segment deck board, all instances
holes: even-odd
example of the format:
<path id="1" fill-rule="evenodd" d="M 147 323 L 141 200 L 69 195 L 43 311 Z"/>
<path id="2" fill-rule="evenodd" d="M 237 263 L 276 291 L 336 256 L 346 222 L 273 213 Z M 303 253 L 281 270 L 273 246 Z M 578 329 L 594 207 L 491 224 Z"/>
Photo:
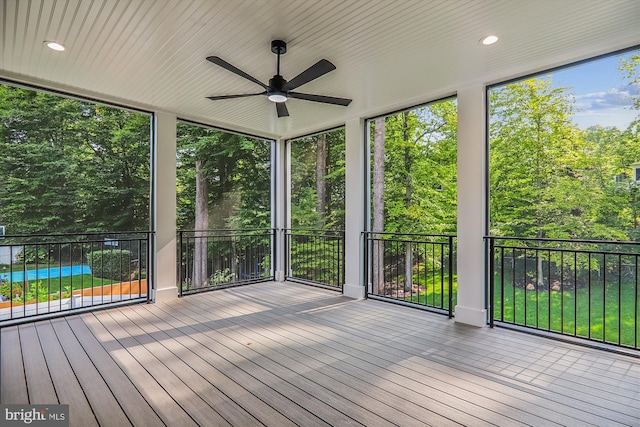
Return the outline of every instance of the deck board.
<path id="1" fill-rule="evenodd" d="M 64 319 L 68 324 L 64 329 L 72 331 L 79 344 L 91 360 L 108 387 L 113 393 L 124 413 L 134 426 L 156 426 L 162 424 L 162 420 L 144 398 L 144 394 L 137 389 L 122 369 L 105 349 L 85 323 L 80 316 L 72 316 Z M 61 323 L 56 326 L 61 329 L 66 325 Z"/>
<path id="2" fill-rule="evenodd" d="M 127 347 L 128 343 L 119 341 L 111 332 L 120 335 L 120 331 L 111 331 L 101 323 L 95 315 L 88 314 L 81 317 L 90 330 L 97 335 L 112 358 L 122 369 L 126 375 L 154 409 L 165 425 L 188 426 L 193 426 L 197 425 L 187 412 L 167 393 L 160 383 L 161 379 L 153 377 L 146 369 L 144 364 L 141 365 L 129 351 Z"/>
<path id="3" fill-rule="evenodd" d="M 101 424 L 116 422 L 123 426 L 132 425 L 123 411 L 121 411 L 117 400 L 97 369 L 95 363 L 85 352 L 67 323 L 62 319 L 55 319 L 51 323 L 47 322 L 36 323 L 38 329 L 47 329 L 52 326 L 58 337 L 70 366 L 81 384 L 97 420 Z M 72 414 L 70 410 L 70 417 L 76 421 L 77 416 L 75 412 L 79 410 L 75 408 Z"/>
<path id="4" fill-rule="evenodd" d="M 159 314 L 170 328 L 165 331 L 175 337 L 175 339 L 199 354 L 240 387 L 244 388 L 248 394 L 252 394 L 271 407 L 272 409 L 298 425 L 329 425 L 312 413 L 310 409 L 296 405 L 284 394 L 291 391 L 288 387 L 282 386 L 277 379 L 261 373 L 254 367 L 252 362 L 248 360 L 243 363 L 237 363 L 232 353 L 228 353 L 215 340 L 200 332 L 192 325 L 185 323 L 183 318 L 176 317 L 177 312 L 173 308 L 168 312 L 164 312 L 165 307 L 153 306 L 148 306 L 148 310 Z M 281 425 L 277 423 L 266 425 Z M 247 394 L 246 398 L 251 398 Z"/>
<path id="5" fill-rule="evenodd" d="M 229 412 L 232 417 L 229 421 L 236 425 L 252 425 L 257 421 L 267 425 L 294 426 L 295 424 L 249 391 L 244 389 L 200 355 L 201 351 L 194 351 L 194 346 L 184 343 L 180 338 L 172 340 L 171 336 L 161 329 L 166 323 L 160 318 L 148 312 L 143 316 L 137 306 L 123 312 L 128 318 L 139 325 L 176 357 L 180 357 L 185 365 L 184 369 L 188 372 L 186 380 L 203 390 L 213 388 L 219 400 L 214 403 L 225 407 L 220 409 L 224 413 Z"/>
<path id="6" fill-rule="evenodd" d="M 401 337 L 406 329 L 414 328 L 426 344 L 418 343 L 413 354 L 420 356 L 417 360 L 425 359 L 419 352 L 424 352 L 424 347 L 442 349 L 442 336 L 446 339 L 444 350 L 438 357 L 428 357 L 426 362 L 405 373 L 406 378 L 419 376 L 434 365 L 434 361 L 450 366 L 454 371 L 444 372 L 447 376 L 458 375 L 460 381 L 473 381 L 473 361 L 483 355 L 493 353 L 495 347 L 506 357 L 511 358 L 524 351 L 523 356 L 534 353 L 541 343 L 551 348 L 565 347 L 588 357 L 595 355 L 606 361 L 617 359 L 610 354 L 599 350 L 585 348 L 506 330 L 492 331 L 462 326 L 449 322 L 455 332 L 443 333 L 442 328 L 430 338 L 425 337 L 425 329 L 422 324 L 411 322 L 411 316 L 421 317 L 425 315 L 416 309 L 404 314 L 392 305 L 376 301 L 368 301 L 367 304 L 378 304 L 383 312 L 389 313 L 393 316 L 381 322 L 380 311 L 375 311 L 376 324 L 366 318 L 366 310 L 359 311 L 353 307 L 347 312 L 332 313 L 326 310 L 324 315 L 314 314 L 315 333 L 322 333 L 317 324 L 328 324 L 333 336 L 336 328 L 345 329 L 342 325 L 349 324 L 348 333 L 337 345 L 359 348 L 367 358 L 367 344 L 377 335 L 381 337 L 376 352 L 376 358 L 395 352 L 401 357 L 407 353 L 408 348 L 398 349 L 400 338 L 395 338 L 392 346 L 388 345 L 389 337 Z M 514 391 L 525 390 L 514 404 L 534 413 L 539 413 L 539 405 L 547 409 L 543 416 L 551 418 L 551 422 L 568 424 L 594 422 L 606 425 L 612 421 L 636 426 L 640 416 L 637 397 L 640 382 L 631 377 L 623 390 L 607 386 L 607 376 L 596 375 L 568 393 L 560 387 L 549 394 L 546 387 L 532 387 L 522 378 L 515 378 L 508 372 L 490 376 L 494 381 L 489 382 L 482 380 L 480 384 L 482 388 L 493 387 L 497 384 L 506 383 L 504 394 L 511 401 Z M 484 341 L 484 347 L 479 346 L 470 351 L 465 348 L 470 339 L 478 340 L 477 336 L 487 333 L 494 337 L 496 333 L 517 338 L 512 348 L 499 341 L 489 352 L 486 348 L 492 343 Z M 352 318 L 360 319 L 363 329 L 354 336 L 357 321 Z M 393 370 L 402 372 L 393 359 L 386 358 L 392 363 Z M 478 372 L 485 377 L 486 365 L 481 365 Z M 629 369 L 637 364 L 618 361 Z M 300 329 L 300 322 L 296 320 L 295 327 Z M 571 385 L 566 381 L 562 381 L 561 386 Z M 369 358 L 369 362 L 375 364 L 375 358 Z M 525 405 L 533 397 L 532 405 Z M 259 299 L 259 293 L 250 295 Z M 598 374 L 597 370 L 586 374 Z M 431 349 L 429 353 L 440 353 Z M 348 312 L 345 318 L 339 316 Z M 327 319 L 318 323 L 319 318 Z M 425 382 L 432 383 L 428 377 Z M 452 339 L 456 334 L 461 337 Z M 620 404 L 617 400 L 627 401 Z M 628 400 L 633 396 L 633 401 Z"/>
<path id="7" fill-rule="evenodd" d="M 0 404 L 16 404 L 28 402 L 28 393 L 24 373 L 24 369 L 20 339 L 17 326 L 11 326 L 3 329 L 0 338 Z"/>
<path id="8" fill-rule="evenodd" d="M 341 411 L 348 402 L 344 402 L 328 390 L 316 387 L 314 383 L 277 363 L 268 357 L 261 357 L 252 349 L 248 343 L 232 338 L 228 338 L 222 331 L 227 330 L 221 322 L 210 321 L 191 303 L 188 311 L 178 311 L 182 317 L 190 318 L 195 329 L 214 341 L 215 351 L 237 366 L 241 366 L 261 381 L 270 384 L 276 384 L 278 390 L 282 390 L 290 401 L 289 405 L 295 404 L 304 408 L 316 416 L 332 425 L 350 425 L 354 423 L 365 425 L 385 425 L 389 423 L 385 420 L 358 407 L 354 407 L 345 412 Z"/>
<path id="9" fill-rule="evenodd" d="M 324 363 L 325 370 L 324 374 L 332 381 L 344 382 L 348 384 L 352 394 L 360 394 L 361 399 L 356 403 L 366 405 L 368 410 L 378 413 L 388 419 L 397 421 L 404 425 L 418 425 L 425 420 L 424 416 L 429 415 L 431 422 L 437 422 L 437 425 L 445 425 L 451 416 L 463 421 L 479 423 L 477 417 L 464 418 L 464 413 L 458 408 L 452 408 L 439 417 L 438 410 L 442 411 L 443 407 L 428 401 L 417 403 L 415 391 L 410 397 L 406 392 L 401 398 L 374 384 L 384 379 L 378 374 L 371 375 L 369 382 L 361 381 L 366 371 L 362 370 L 354 375 L 346 373 L 343 368 L 349 363 L 340 364 L 340 361 L 354 357 L 362 361 L 355 353 L 348 351 L 341 351 L 334 354 L 330 363 Z M 295 363 L 295 352 L 301 353 L 306 350 L 312 349 L 320 344 L 324 347 L 333 348 L 339 343 L 332 343 L 331 330 L 326 339 L 321 342 L 308 339 L 321 333 L 319 324 L 307 325 L 298 322 L 288 330 L 283 330 L 282 326 L 287 324 L 287 316 L 277 316 L 266 312 L 252 322 L 262 336 L 266 329 L 275 322 L 281 334 L 274 334 L 262 340 L 267 347 L 272 342 L 285 344 L 282 351 L 286 351 L 290 356 L 287 363 Z M 247 341 L 261 342 L 259 337 L 254 333 L 246 336 Z M 223 312 L 227 303 L 219 305 L 221 309 L 210 311 L 210 316 L 215 316 L 214 313 Z M 297 359 L 304 360 L 307 366 L 311 364 L 311 358 L 302 356 Z M 243 330 L 251 331 L 247 324 L 250 319 L 243 319 L 244 326 Z M 422 405 L 426 403 L 428 414 L 421 411 Z M 236 316 L 231 309 L 228 317 L 232 320 Z M 312 372 L 318 368 L 318 364 L 309 367 Z M 290 334 L 295 335 L 295 339 L 284 339 Z M 415 417 L 411 417 L 407 413 L 417 413 Z M 356 388 L 354 384 L 361 384 L 361 389 Z M 304 345 L 300 345 L 305 339 L 309 340 Z M 363 365 L 356 360 L 356 367 Z M 409 410 L 409 406 L 414 406 L 413 411 Z M 403 409 L 394 411 L 394 407 Z M 403 415 L 402 410 L 408 411 Z M 299 333 L 306 330 L 306 334 Z M 299 374 L 304 376 L 304 371 Z"/>
<path id="10" fill-rule="evenodd" d="M 46 404 L 50 403 L 57 404 L 58 400 L 44 355 L 43 350 L 38 337 L 35 324 L 25 324 L 19 326 L 20 340 L 23 346 L 22 356 L 23 356 L 24 369 L 29 399 L 29 403 L 34 404 Z"/>
<path id="11" fill-rule="evenodd" d="M 76 408 L 74 414 L 79 424 L 89 427 L 99 425 L 91 405 L 75 373 L 51 323 L 40 323 L 37 328 L 37 333 L 44 351 L 44 355 L 55 390 L 58 398 L 58 402 L 62 404 L 69 404 L 70 407 Z M 99 400 L 94 402 L 94 406 L 99 406 L 104 403 Z M 94 390 L 95 386 L 87 389 Z M 108 392 L 107 398 L 112 397 Z"/>
<path id="12" fill-rule="evenodd" d="M 520 411 L 518 414 L 510 413 L 506 416 L 493 410 L 487 411 L 476 405 L 468 405 L 469 402 L 485 401 L 493 405 L 506 395 L 502 396 L 495 394 L 490 397 L 485 397 L 487 389 L 477 389 L 475 393 L 469 393 L 464 390 L 458 390 L 458 394 L 463 400 L 456 400 L 447 395 L 447 389 L 451 386 L 446 380 L 451 373 L 444 374 L 439 377 L 433 376 L 428 377 L 429 386 L 444 392 L 443 396 L 424 395 L 424 390 L 419 387 L 406 387 L 403 383 L 406 378 L 401 375 L 397 375 L 382 366 L 383 372 L 376 370 L 377 357 L 369 358 L 368 352 L 358 353 L 352 350 L 331 353 L 324 351 L 316 350 L 320 341 L 314 341 L 313 336 L 318 334 L 317 325 L 311 325 L 307 334 L 300 333 L 302 327 L 299 322 L 294 325 L 266 333 L 264 325 L 258 322 L 254 324 L 260 331 L 260 335 L 264 336 L 265 345 L 272 341 L 282 342 L 289 348 L 295 348 L 311 368 L 319 370 L 337 381 L 346 381 L 352 385 L 367 389 L 370 398 L 378 401 L 378 405 L 392 404 L 397 407 L 408 406 L 412 408 L 407 412 L 421 414 L 425 419 L 432 418 L 441 410 L 446 416 L 460 418 L 464 409 L 473 414 L 473 418 L 462 419 L 479 425 L 477 418 L 483 418 L 486 422 L 495 424 L 506 423 L 517 425 L 537 420 L 542 422 L 535 414 Z M 344 360 L 349 355 L 365 363 L 355 363 Z M 442 417 L 438 422 L 438 426 L 446 422 L 447 418 Z M 278 321 L 282 326 L 288 323 L 282 319 Z M 506 412 L 510 408 L 500 407 L 501 411 Z M 443 404 L 449 407 L 448 411 L 443 411 Z M 332 346 L 340 345 L 335 342 Z M 322 349 L 327 347 L 326 342 Z M 422 370 L 416 375 L 421 375 Z M 304 346 L 298 345 L 304 342 Z M 228 307 L 234 306 L 224 304 Z"/>
<path id="13" fill-rule="evenodd" d="M 353 364 L 346 361 L 340 364 L 342 370 L 349 368 L 355 378 L 369 378 L 373 381 L 386 380 L 385 389 L 393 390 L 404 398 L 414 400 L 417 405 L 427 405 L 435 414 L 439 411 L 450 417 L 454 416 L 458 419 L 470 423 L 479 424 L 482 420 L 488 423 L 518 425 L 518 421 L 527 423 L 538 420 L 539 425 L 543 424 L 541 419 L 531 412 L 509 410 L 507 406 L 498 404 L 500 412 L 495 411 L 496 402 L 500 402 L 502 398 L 509 396 L 508 394 L 485 397 L 486 388 L 476 388 L 474 393 L 458 389 L 456 395 L 462 399 L 455 398 L 449 394 L 452 376 L 456 372 L 444 367 L 445 371 L 438 376 L 438 370 L 426 375 L 432 368 L 428 366 L 420 367 L 414 371 L 395 372 L 385 366 L 385 361 L 390 362 L 388 366 L 394 366 L 406 353 L 401 352 L 398 360 L 392 360 L 381 358 L 379 349 L 372 357 L 366 341 L 360 344 L 359 350 L 353 345 L 342 344 L 343 339 L 339 339 L 329 345 L 325 340 L 322 348 L 329 347 L 342 349 L 342 357 L 339 352 L 331 357 L 342 359 L 347 355 L 361 362 Z M 309 336 L 318 335 L 324 335 L 318 323 L 306 326 L 301 325 L 299 321 L 294 322 L 288 332 L 296 335 L 293 345 L 298 341 L 309 338 L 295 332 L 307 328 Z M 488 406 L 493 406 L 492 410 L 488 410 L 477 404 L 483 402 Z M 299 348 L 314 348 L 314 341 L 310 340 L 307 346 Z M 423 383 L 406 382 L 410 378 Z M 325 336 L 329 340 L 331 335 L 335 335 L 335 331 Z M 432 393 L 434 389 L 438 391 L 436 395 Z M 394 349 L 389 348 L 393 355 Z M 284 319 L 278 323 L 285 323 Z M 428 384 L 428 389 L 423 385 Z"/>
<path id="14" fill-rule="evenodd" d="M 640 359 L 508 330 L 466 327 L 439 315 L 373 300 L 353 301 L 331 291 L 289 283 L 265 283 L 194 295 L 162 303 L 121 307 L 5 328 L 0 331 L 1 403 L 70 403 L 71 425 L 263 426 L 392 425 L 552 426 L 561 425 L 640 426 Z"/>
<path id="15" fill-rule="evenodd" d="M 231 425 L 231 421 L 238 423 L 246 423 L 249 418 L 243 416 L 242 412 L 228 402 L 211 383 L 202 383 L 197 375 L 193 375 L 193 370 L 178 357 L 166 350 L 166 348 L 133 322 L 121 311 L 97 312 L 97 316 L 109 330 L 117 330 L 128 334 L 121 333 L 116 336 L 122 342 L 131 341 L 130 352 L 149 372 L 154 378 L 159 379 L 163 388 L 169 392 L 173 398 L 198 424 L 202 425 L 208 422 L 214 425 Z M 216 405 L 220 407 L 220 413 L 215 410 Z M 226 414 L 227 419 L 221 413 Z"/>

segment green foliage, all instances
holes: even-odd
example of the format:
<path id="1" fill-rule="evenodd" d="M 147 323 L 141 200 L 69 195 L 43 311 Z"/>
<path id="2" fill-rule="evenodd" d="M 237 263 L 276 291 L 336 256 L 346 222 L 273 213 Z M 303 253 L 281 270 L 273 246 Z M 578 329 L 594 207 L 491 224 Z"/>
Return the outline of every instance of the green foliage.
<path id="1" fill-rule="evenodd" d="M 640 83 L 640 53 L 635 53 L 625 58 L 621 58 L 619 68 L 626 80 L 628 80 L 628 85 L 632 87 L 637 87 Z M 640 110 L 640 96 L 634 96 L 634 108 Z M 637 88 L 636 91 L 637 94 Z"/>
<path id="2" fill-rule="evenodd" d="M 131 267 L 131 256 L 129 250 L 118 250 L 113 249 L 96 251 L 87 253 L 87 262 L 94 274 L 99 277 L 113 280 L 118 282 L 128 280 L 132 272 Z"/>
<path id="3" fill-rule="evenodd" d="M 42 262 L 48 259 L 48 251 L 41 247 L 27 246 L 23 246 L 21 250 L 14 257 L 22 264 L 32 264 L 38 262 Z"/>
<path id="4" fill-rule="evenodd" d="M 13 284 L 9 281 L 4 281 L 0 283 L 0 294 L 5 296 L 6 298 L 11 299 L 15 297 L 15 296 L 19 296 L 23 294 L 23 283 L 13 283 Z"/>
<path id="5" fill-rule="evenodd" d="M 342 286 L 341 281 L 344 279 L 342 270 L 343 266 L 342 252 L 344 249 L 344 245 L 339 236 L 321 235 L 317 233 L 311 234 L 302 231 L 296 233 L 290 237 L 290 263 L 291 275 L 296 278 L 324 284 L 330 286 Z"/>
<path id="6" fill-rule="evenodd" d="M 457 111 L 456 100 L 452 98 L 387 117 L 385 121 L 385 135 L 384 230 L 389 232 L 418 233 L 455 233 L 457 222 Z"/>
<path id="7" fill-rule="evenodd" d="M 633 124 L 626 130 L 596 126 L 582 131 L 572 122 L 575 109 L 575 98 L 570 89 L 553 87 L 551 75 L 512 83 L 492 90 L 490 96 L 490 211 L 491 235 L 573 239 L 634 240 L 639 237 L 640 200 L 637 187 L 630 179 L 632 171 L 631 164 L 640 161 L 640 138 L 637 125 Z M 637 65 L 633 55 L 627 60 L 623 60 L 631 80 L 637 82 Z"/>
<path id="8" fill-rule="evenodd" d="M 344 229 L 345 219 L 345 132 L 343 127 L 331 131 L 290 141 L 291 147 L 291 224 L 292 228 L 304 228 L 334 230 Z M 324 187 L 324 198 L 319 200 L 318 190 L 319 186 Z M 318 161 L 324 162 L 324 168 L 318 169 Z"/>
<path id="9" fill-rule="evenodd" d="M 41 280 L 35 283 L 31 283 L 26 294 L 24 296 L 23 301 L 30 301 L 35 300 L 38 302 L 45 302 L 49 301 L 50 297 L 49 291 L 48 287 L 45 286 Z"/>
<path id="10" fill-rule="evenodd" d="M 231 272 L 229 268 L 225 268 L 221 270 L 217 270 L 212 274 L 207 282 L 207 287 L 213 287 L 232 282 L 235 276 L 234 272 Z"/>
<path id="11" fill-rule="evenodd" d="M 7 281 L 0 284 L 0 293 L 6 297 L 13 295 L 12 299 L 15 301 L 30 301 L 36 299 L 36 293 L 40 302 L 47 301 L 46 296 L 50 295 L 49 299 L 57 299 L 61 297 L 60 292 L 63 291 L 68 296 L 72 290 L 85 289 L 97 286 L 102 286 L 120 282 L 93 276 L 89 274 L 82 275 L 68 276 L 39 281 L 35 283 L 29 282 L 29 290 L 25 299 L 23 291 L 24 286 L 24 282 L 12 282 Z"/>
<path id="12" fill-rule="evenodd" d="M 495 297 L 494 313 L 495 319 L 519 325 L 532 326 L 547 330 L 614 343 L 620 342 L 621 344 L 633 347 L 640 336 L 640 324 L 636 325 L 634 321 L 640 314 L 640 307 L 635 306 L 636 292 L 634 283 L 611 284 L 605 288 L 600 284 L 594 284 L 590 289 L 585 287 L 576 289 L 569 287 L 558 291 L 548 290 L 527 290 L 521 287 L 513 287 L 508 280 L 503 281 L 497 276 L 495 287 Z"/>
<path id="13" fill-rule="evenodd" d="M 7 85 L 0 85 L 0 174 L 0 204 L 3 208 L 0 212 L 0 223 L 8 226 L 7 232 L 13 234 L 132 230 L 149 228 L 150 160 L 150 118 L 146 115 Z"/>
<path id="14" fill-rule="evenodd" d="M 35 282 L 30 282 L 25 293 L 24 291 L 25 283 L 15 283 L 5 282 L 0 285 L 0 294 L 1 294 L 15 302 L 27 302 L 31 301 L 44 302 L 49 301 L 50 295 L 48 287 L 44 285 L 42 281 Z"/>
<path id="15" fill-rule="evenodd" d="M 446 310 L 449 308 L 449 293 L 448 282 L 449 278 L 448 274 L 442 275 L 435 273 L 423 277 L 419 277 L 414 281 L 419 285 L 418 292 L 412 292 L 408 295 L 404 295 L 405 300 L 416 303 Z M 452 277 L 452 309 L 457 305 L 457 274 Z"/>
<path id="16" fill-rule="evenodd" d="M 270 161 L 271 142 L 229 133 L 210 128 L 184 123 L 178 123 L 177 134 L 177 217 L 178 229 L 193 229 L 195 222 L 196 160 L 202 162 L 202 173 L 208 183 L 209 229 L 229 228 L 259 228 L 270 227 L 271 222 L 270 211 L 271 166 Z"/>

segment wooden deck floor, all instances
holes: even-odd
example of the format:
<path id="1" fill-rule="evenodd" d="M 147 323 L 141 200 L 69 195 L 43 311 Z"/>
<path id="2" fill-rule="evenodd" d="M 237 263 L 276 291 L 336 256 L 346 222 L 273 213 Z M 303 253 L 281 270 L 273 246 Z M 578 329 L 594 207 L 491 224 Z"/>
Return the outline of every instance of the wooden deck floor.
<path id="1" fill-rule="evenodd" d="M 487 425 L 516 426 L 640 425 L 640 359 L 572 345 L 503 329 L 479 329 L 460 325 L 439 315 L 377 301 L 354 301 L 330 291 L 293 284 L 266 283 L 189 296 L 162 304 L 132 306 L 3 328 L 0 337 L 1 376 L 0 403 L 69 403 L 72 426 L 224 426 L 318 426 L 325 425 L 406 426 Z"/>

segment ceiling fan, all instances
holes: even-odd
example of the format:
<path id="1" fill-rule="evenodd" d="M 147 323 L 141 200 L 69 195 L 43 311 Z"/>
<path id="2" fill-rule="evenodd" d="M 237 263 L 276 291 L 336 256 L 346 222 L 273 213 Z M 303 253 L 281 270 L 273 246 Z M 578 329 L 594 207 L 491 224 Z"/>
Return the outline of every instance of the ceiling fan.
<path id="1" fill-rule="evenodd" d="M 205 59 L 263 87 L 265 91 L 257 93 L 214 96 L 207 97 L 208 99 L 215 100 L 228 99 L 263 95 L 267 96 L 269 100 L 275 103 L 278 117 L 285 117 L 289 115 L 285 102 L 290 98 L 305 100 L 343 106 L 348 106 L 352 100 L 344 98 L 294 92 L 295 89 L 337 68 L 329 60 L 322 59 L 289 81 L 285 80 L 280 74 L 280 55 L 285 54 L 287 49 L 285 41 L 279 40 L 275 40 L 271 42 L 271 51 L 277 55 L 277 72 L 269 81 L 268 85 L 263 83 L 246 73 L 230 64 L 217 56 L 210 56 Z"/>

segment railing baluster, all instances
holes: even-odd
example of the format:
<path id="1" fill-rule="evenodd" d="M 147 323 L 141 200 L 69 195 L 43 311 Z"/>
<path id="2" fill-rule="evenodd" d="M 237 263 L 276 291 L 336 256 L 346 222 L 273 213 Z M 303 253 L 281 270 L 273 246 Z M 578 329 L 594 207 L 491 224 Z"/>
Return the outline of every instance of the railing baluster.
<path id="1" fill-rule="evenodd" d="M 45 316 L 60 316 L 76 310 L 89 308 L 95 306 L 128 302 L 134 303 L 142 302 L 143 298 L 140 292 L 137 298 L 133 298 L 131 286 L 131 264 L 132 240 L 144 241 L 150 238 L 152 232 L 92 232 L 86 233 L 15 235 L 4 236 L 9 250 L 9 257 L 13 261 L 15 245 L 21 247 L 21 260 L 17 263 L 9 262 L 9 274 L 6 278 L 10 295 L 9 307 L 0 307 L 0 326 L 16 324 Z M 85 274 L 89 274 L 90 280 L 87 299 L 85 302 Z M 110 296 L 106 297 L 105 289 L 110 290 Z M 76 301 L 75 288 L 79 288 Z M 149 264 L 149 254 L 145 262 Z M 130 290 L 124 289 L 127 283 Z M 16 269 L 16 264 L 22 268 Z"/>
<path id="2" fill-rule="evenodd" d="M 453 236 L 449 236 L 448 239 L 448 317 L 451 319 L 453 316 Z"/>
<path id="3" fill-rule="evenodd" d="M 638 272 L 639 262 L 638 264 L 639 256 L 635 254 L 634 261 L 635 259 L 634 266 L 634 307 L 633 305 L 634 318 L 633 333 L 634 347 L 638 349 L 638 336 L 640 333 L 640 329 L 638 326 L 638 313 L 639 309 L 638 298 L 638 286 L 639 282 L 638 277 L 639 276 Z"/>
<path id="4" fill-rule="evenodd" d="M 494 322 L 495 286 L 495 275 L 494 271 L 495 265 L 495 253 L 494 244 L 495 244 L 493 239 L 489 239 L 489 244 L 488 256 L 489 262 L 489 323 L 491 328 L 495 327 Z M 501 264 L 505 263 L 504 262 L 503 257 L 501 257 Z M 504 305 L 503 300 L 501 305 Z M 504 270 L 502 266 L 501 271 Z M 501 278 L 502 281 L 502 275 Z"/>
<path id="5" fill-rule="evenodd" d="M 490 320 L 499 325 L 515 325 L 534 330 L 539 329 L 566 336 L 629 348 L 638 349 L 640 338 L 640 290 L 638 286 L 640 271 L 638 264 L 640 242 L 608 242 L 589 240 L 545 239 L 506 237 L 488 237 L 489 266 Z M 535 250 L 536 282 L 548 282 L 546 287 L 536 286 L 535 295 L 526 289 L 529 266 L 529 253 Z M 512 317 L 505 313 L 507 287 L 511 286 L 513 302 L 510 306 Z M 520 265 L 522 270 L 524 288 L 521 299 L 517 297 L 516 289 L 520 287 Z M 505 260 L 506 251 L 511 251 L 512 265 L 508 272 Z M 495 304 L 501 304 L 500 318 L 490 318 L 495 314 Z M 502 282 L 499 292 L 493 279 L 498 274 Z M 505 276 L 512 275 L 511 285 L 505 284 Z M 495 264 L 497 250 L 501 259 L 500 265 Z M 532 303 L 535 303 L 535 323 L 531 317 L 533 311 Z M 546 298 L 548 302 L 545 310 L 540 303 Z M 544 262 L 548 263 L 547 267 L 538 268 Z M 601 280 L 594 278 L 595 274 L 601 275 Z M 524 311 L 523 316 L 519 316 L 520 309 Z M 628 258 L 630 265 L 624 264 Z"/>
<path id="6" fill-rule="evenodd" d="M 617 339 L 618 346 L 621 342 L 622 327 L 621 320 L 621 312 L 622 306 L 621 302 L 622 286 L 622 256 L 618 254 L 618 296 L 617 301 L 619 309 L 618 322 L 618 341 Z"/>
<path id="7" fill-rule="evenodd" d="M 178 277 L 180 281 L 179 286 L 179 296 L 228 287 L 273 280 L 275 273 L 275 255 L 276 229 L 223 229 L 221 230 L 179 230 L 179 237 L 180 242 L 179 249 Z M 205 279 L 206 285 L 194 283 L 194 259 L 196 247 L 206 247 L 206 257 L 203 261 L 207 271 Z M 206 244 L 201 246 L 200 241 Z M 285 246 L 287 244 L 285 234 Z M 263 274 L 263 270 L 269 273 Z"/>
<path id="8" fill-rule="evenodd" d="M 453 241 L 455 236 L 428 234 L 380 232 L 363 232 L 365 260 L 364 258 L 366 296 L 428 309 L 453 317 L 454 301 L 454 261 L 455 255 Z M 415 283 L 418 290 L 413 291 Z M 383 285 L 378 289 L 378 283 Z M 381 273 L 384 277 L 378 277 Z M 416 274 L 412 273 L 415 268 Z"/>

